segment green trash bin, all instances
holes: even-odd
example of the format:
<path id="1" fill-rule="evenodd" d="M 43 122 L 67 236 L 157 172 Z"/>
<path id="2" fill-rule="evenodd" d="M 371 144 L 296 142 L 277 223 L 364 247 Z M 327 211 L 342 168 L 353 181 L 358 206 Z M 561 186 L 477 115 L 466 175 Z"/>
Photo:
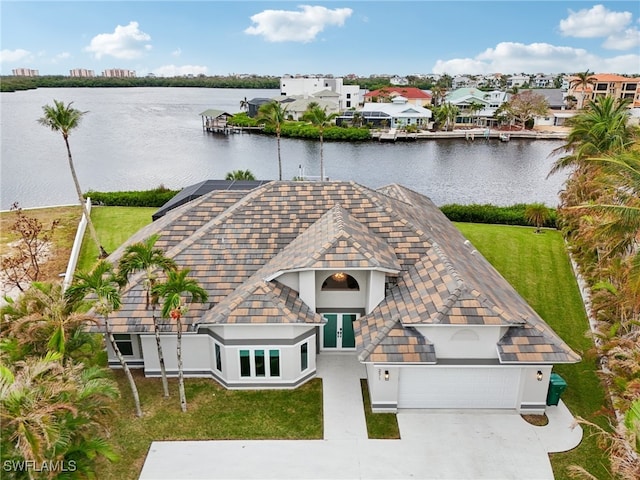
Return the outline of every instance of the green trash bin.
<path id="1" fill-rule="evenodd" d="M 559 404 L 560 398 L 562 394 L 567 388 L 567 384 L 565 380 L 559 375 L 553 372 L 550 376 L 550 380 L 546 403 L 549 406 L 556 406 Z"/>

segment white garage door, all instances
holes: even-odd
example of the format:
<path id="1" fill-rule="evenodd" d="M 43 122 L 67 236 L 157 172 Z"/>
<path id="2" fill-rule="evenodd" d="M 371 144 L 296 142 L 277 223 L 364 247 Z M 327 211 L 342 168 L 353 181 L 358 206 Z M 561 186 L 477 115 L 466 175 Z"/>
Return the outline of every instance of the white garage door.
<path id="1" fill-rule="evenodd" d="M 516 408 L 517 405 L 521 370 L 517 368 L 457 368 L 420 367 L 416 368 L 403 368 L 400 375 L 398 408 Z"/>

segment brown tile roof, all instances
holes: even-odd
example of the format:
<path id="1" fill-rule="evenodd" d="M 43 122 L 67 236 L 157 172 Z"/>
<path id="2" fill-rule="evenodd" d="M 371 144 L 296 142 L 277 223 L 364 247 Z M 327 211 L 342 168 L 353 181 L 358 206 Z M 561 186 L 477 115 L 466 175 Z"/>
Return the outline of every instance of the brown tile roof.
<path id="1" fill-rule="evenodd" d="M 432 99 L 431 95 L 416 87 L 387 86 L 373 91 L 368 92 L 363 96 L 366 98 L 372 97 L 376 97 L 389 96 L 391 93 L 398 94 L 408 99 Z"/>
<path id="2" fill-rule="evenodd" d="M 128 243 L 138 241 L 153 233 L 162 235 L 157 244 L 182 267 L 190 268 L 193 276 L 209 294 L 208 304 L 191 304 L 184 322 L 193 328 L 202 323 L 323 323 L 318 315 L 307 308 L 294 291 L 275 281 L 280 272 L 314 269 L 377 269 L 397 278 L 397 283 L 375 309 L 356 323 L 357 344 L 362 358 L 377 362 L 435 362 L 434 346 L 411 326 L 423 324 L 459 324 L 512 326 L 500 344 L 502 361 L 528 362 L 531 358 L 530 342 L 538 342 L 534 353 L 545 362 L 575 362 L 577 357 L 483 257 L 472 246 L 427 197 L 397 185 L 374 190 L 351 182 L 273 182 L 250 191 L 214 191 L 176 209 L 136 234 Z M 144 307 L 143 275 L 134 276 L 123 294 L 123 307 L 110 317 L 115 332 L 147 332 L 153 330 L 152 313 Z M 175 331 L 175 325 L 166 320 L 162 331 Z M 123 246 L 110 257 L 115 261 L 122 254 Z"/>

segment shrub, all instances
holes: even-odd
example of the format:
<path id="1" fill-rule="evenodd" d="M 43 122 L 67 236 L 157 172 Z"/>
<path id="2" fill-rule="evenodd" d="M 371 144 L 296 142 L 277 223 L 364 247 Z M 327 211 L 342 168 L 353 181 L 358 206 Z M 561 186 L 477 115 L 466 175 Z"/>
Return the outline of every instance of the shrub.
<path id="1" fill-rule="evenodd" d="M 257 120 L 248 116 L 247 113 L 243 112 L 239 113 L 233 115 L 232 117 L 228 119 L 227 123 L 230 125 L 244 127 L 253 127 L 258 125 Z"/>
<path id="2" fill-rule="evenodd" d="M 89 191 L 84 194 L 85 198 L 90 197 L 94 204 L 109 206 L 153 207 L 159 207 L 163 205 L 180 191 L 176 190 L 171 190 L 161 186 L 155 189 L 143 191 L 128 191 L 106 192 Z"/>
<path id="3" fill-rule="evenodd" d="M 441 206 L 441 211 L 452 221 L 461 222 L 514 225 L 529 226 L 535 226 L 528 218 L 525 213 L 529 205 L 525 204 L 517 204 L 505 207 L 501 207 L 489 204 L 472 204 L 468 205 L 452 204 Z M 556 210 L 549 207 L 549 216 L 546 220 L 543 226 L 551 228 L 556 228 Z"/>

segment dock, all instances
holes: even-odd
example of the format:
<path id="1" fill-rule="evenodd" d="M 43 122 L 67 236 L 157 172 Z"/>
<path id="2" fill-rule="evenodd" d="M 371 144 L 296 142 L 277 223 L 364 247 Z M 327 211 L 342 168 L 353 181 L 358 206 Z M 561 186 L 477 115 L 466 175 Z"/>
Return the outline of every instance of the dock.
<path id="1" fill-rule="evenodd" d="M 229 124 L 228 121 L 234 115 L 222 110 L 212 109 L 208 109 L 200 114 L 202 119 L 202 125 L 203 131 L 210 133 L 231 134 L 255 131 L 260 131 L 264 128 L 262 126 L 252 127 L 243 127 Z"/>

